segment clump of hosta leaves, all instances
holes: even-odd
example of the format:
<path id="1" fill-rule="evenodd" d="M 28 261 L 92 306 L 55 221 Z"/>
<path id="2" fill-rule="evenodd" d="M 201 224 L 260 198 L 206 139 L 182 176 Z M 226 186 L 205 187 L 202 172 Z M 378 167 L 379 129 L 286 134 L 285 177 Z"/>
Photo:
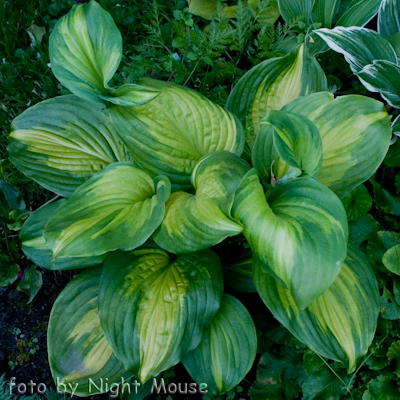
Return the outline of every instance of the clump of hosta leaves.
<path id="1" fill-rule="evenodd" d="M 161 80 L 145 79 L 118 87 L 113 79 L 122 58 L 122 37 L 110 15 L 94 0 L 76 6 L 57 23 L 50 38 L 50 55 L 53 74 L 73 94 L 50 99 L 30 108 L 14 120 L 9 140 L 10 161 L 24 174 L 62 198 L 35 211 L 24 224 L 20 233 L 24 254 L 38 265 L 51 270 L 84 269 L 60 294 L 53 307 L 48 329 L 49 361 L 54 380 L 62 381 L 66 390 L 81 396 L 89 396 L 88 380 L 108 379 L 108 384 L 119 385 L 121 378 L 140 381 L 143 399 L 152 381 L 180 361 L 197 384 L 205 383 L 211 396 L 231 392 L 252 368 L 260 342 L 251 313 L 228 287 L 245 292 L 256 292 L 275 318 L 296 338 L 295 342 L 315 361 L 314 353 L 335 363 L 322 369 L 311 366 L 296 376 L 298 387 L 307 395 L 330 374 L 338 374 L 350 389 L 351 375 L 363 361 L 374 338 L 380 309 L 379 288 L 376 273 L 365 253 L 353 241 L 348 221 L 355 222 L 371 208 L 371 199 L 362 184 L 374 174 L 388 151 L 392 132 L 390 118 L 383 104 L 375 99 L 354 95 L 335 98 L 328 90 L 328 81 L 312 50 L 299 39 L 283 56 L 267 59 L 246 72 L 233 89 L 224 108 L 194 90 Z M 237 3 L 234 22 L 228 16 L 204 30 L 212 32 L 234 26 L 238 45 L 251 39 L 242 35 L 240 16 L 245 3 Z M 277 361 L 292 379 L 294 366 L 301 363 L 302 352 L 289 350 L 289 354 L 263 356 L 261 363 L 267 367 L 281 357 L 298 360 L 289 368 L 286 361 Z M 261 4 L 247 3 L 249 15 L 254 16 Z M 278 9 L 293 12 L 289 1 L 280 1 Z M 391 250 L 383 259 L 389 265 L 396 254 Z M 216 5 L 216 14 L 227 11 Z M 307 371 L 318 375 L 306 379 Z M 182 15 L 188 28 L 193 24 Z M 200 55 L 197 63 L 209 56 Z"/>

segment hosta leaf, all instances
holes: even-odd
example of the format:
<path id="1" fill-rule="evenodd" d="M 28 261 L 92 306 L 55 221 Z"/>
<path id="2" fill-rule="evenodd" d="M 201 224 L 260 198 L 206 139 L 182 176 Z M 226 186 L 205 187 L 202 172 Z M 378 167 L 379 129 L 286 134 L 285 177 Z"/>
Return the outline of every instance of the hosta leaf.
<path id="1" fill-rule="evenodd" d="M 399 244 L 395 246 L 386 251 L 384 255 L 383 256 L 382 261 L 384 265 L 389 271 L 398 275 L 400 275 L 400 244 Z"/>
<path id="2" fill-rule="evenodd" d="M 101 264 L 106 256 L 106 254 L 93 257 L 60 257 L 53 261 L 53 255 L 50 249 L 46 247 L 46 242 L 43 233 L 44 228 L 47 223 L 64 201 L 63 199 L 44 206 L 35 211 L 25 222 L 20 232 L 20 238 L 24 254 L 36 264 L 43 268 L 54 270 L 65 270 L 83 268 L 99 264 Z"/>
<path id="3" fill-rule="evenodd" d="M 44 231 L 47 246 L 52 250 L 54 258 L 63 257 L 78 257 L 97 256 L 116 249 L 131 250 L 143 244 L 161 223 L 165 212 L 165 202 L 168 198 L 170 193 L 170 183 L 165 176 L 159 176 L 153 181 L 150 176 L 130 163 L 113 163 L 97 173 L 77 189 L 71 198 L 67 200 L 59 207 L 46 225 Z"/>
<path id="4" fill-rule="evenodd" d="M 88 3 L 75 5 L 70 12 L 60 19 L 52 32 L 49 45 L 50 57 L 52 71 L 58 80 L 73 93 L 87 100 L 100 101 L 99 94 L 107 94 L 107 84 L 116 72 L 122 56 L 122 37 L 111 15 L 106 12 L 96 1 L 92 0 Z"/>
<path id="5" fill-rule="evenodd" d="M 244 142 L 243 130 L 240 124 L 234 116 L 195 91 L 169 83 L 147 79 L 141 84 L 149 89 L 161 90 L 161 94 L 151 102 L 143 106 L 135 107 L 112 107 L 111 116 L 124 142 L 141 168 L 152 176 L 164 174 L 170 179 L 174 190 L 186 190 L 191 188 L 190 176 L 199 159 L 209 153 L 221 150 L 227 150 L 240 156 L 243 150 Z"/>
<path id="6" fill-rule="evenodd" d="M 153 236 L 154 241 L 162 248 L 174 254 L 195 252 L 212 246 L 223 241 L 226 237 L 238 235 L 243 229 L 240 222 L 231 217 L 231 210 L 234 198 L 234 194 L 243 177 L 249 169 L 248 164 L 234 154 L 222 150 L 222 152 L 215 152 L 203 157 L 196 166 L 192 175 L 192 180 L 195 191 L 195 195 L 184 192 L 174 192 L 166 203 L 165 217 L 161 225 Z"/>
<path id="7" fill-rule="evenodd" d="M 256 291 L 253 280 L 253 275 L 252 252 L 248 251 L 239 256 L 236 262 L 227 265 L 223 265 L 224 283 L 228 286 L 239 291 L 251 293 Z"/>
<path id="8" fill-rule="evenodd" d="M 224 294 L 220 308 L 211 323 L 205 331 L 199 346 L 184 357 L 182 362 L 194 381 L 199 384 L 206 382 L 210 393 L 217 394 L 231 390 L 241 382 L 249 371 L 255 359 L 257 346 L 257 339 L 255 327 L 251 315 L 238 299 L 228 294 Z"/>
<path id="9" fill-rule="evenodd" d="M 380 6 L 381 0 L 360 0 L 358 1 L 352 1 L 349 8 L 343 13 L 336 23 L 337 26 L 349 27 L 356 26 L 364 26 L 376 15 L 378 11 Z"/>
<path id="10" fill-rule="evenodd" d="M 400 86 L 399 82 L 400 78 L 400 67 L 394 62 L 383 60 L 375 60 L 372 64 L 366 65 L 357 75 L 368 91 L 380 93 L 383 98 L 393 107 L 400 108 Z"/>
<path id="11" fill-rule="evenodd" d="M 222 273 L 219 258 L 209 250 L 171 258 L 166 252 L 156 249 L 144 249 L 126 253 L 120 252 L 110 255 L 104 263 L 99 295 L 101 323 L 107 338 L 116 355 L 123 363 L 126 369 L 134 373 L 142 383 L 156 376 L 161 372 L 180 362 L 184 355 L 198 346 L 205 330 L 220 307 L 223 289 Z"/>
<path id="12" fill-rule="evenodd" d="M 382 0 L 381 3 L 378 16 L 378 31 L 381 36 L 385 37 L 394 35 L 400 32 L 400 4 L 398 0 Z"/>
<path id="13" fill-rule="evenodd" d="M 68 197 L 84 182 L 93 174 L 109 164 L 120 161 L 126 161 L 130 159 L 122 142 L 114 128 L 106 119 L 104 113 L 105 107 L 99 104 L 90 103 L 72 95 L 58 97 L 44 101 L 28 109 L 13 121 L 8 148 L 10 159 L 20 171 L 46 188 L 60 195 Z"/>
<path id="14" fill-rule="evenodd" d="M 367 188 L 361 184 L 351 191 L 348 195 L 341 198 L 341 200 L 345 208 L 347 214 L 347 218 L 349 222 L 358 220 L 362 217 L 371 209 L 372 205 L 372 198 L 368 192 Z"/>
<path id="15" fill-rule="evenodd" d="M 17 287 L 17 291 L 18 290 L 27 294 L 29 298 L 28 300 L 28 304 L 31 303 L 34 298 L 42 286 L 43 282 L 42 277 L 42 273 L 36 269 L 36 265 L 31 265 L 25 270 L 22 278 Z"/>
<path id="16" fill-rule="evenodd" d="M 124 106 L 138 106 L 143 105 L 147 103 L 152 100 L 160 94 L 160 91 L 156 90 L 148 89 L 142 86 L 135 84 L 126 84 L 116 89 L 110 89 L 110 92 L 106 95 L 98 95 L 101 99 L 105 100 L 117 105 Z"/>
<path id="17" fill-rule="evenodd" d="M 281 286 L 269 275 L 264 273 L 260 264 L 254 264 L 254 281 L 261 298 L 277 319 L 296 337 L 314 351 L 327 358 L 342 362 L 350 373 L 354 371 L 360 358 L 365 355 L 373 339 L 375 333 L 379 311 L 379 298 L 378 283 L 365 255 L 349 243 L 347 258 L 338 277 L 329 289 L 313 302 L 304 310 L 299 309 L 289 291 Z M 308 277 L 314 277 L 315 275 L 309 273 Z"/>
<path id="18" fill-rule="evenodd" d="M 262 127 L 256 139 L 253 151 L 253 164 L 262 180 L 268 182 L 272 171 L 276 180 L 282 178 L 286 173 L 288 177 L 298 176 L 303 172 L 313 176 L 317 176 L 322 164 L 322 144 L 321 137 L 317 128 L 310 120 L 302 115 L 281 111 L 274 110 L 269 112 L 265 118 L 261 121 Z M 270 125 L 274 129 L 269 129 Z"/>
<path id="19" fill-rule="evenodd" d="M 328 367 L 324 366 L 324 367 L 315 372 L 307 378 L 302 387 L 303 393 L 302 400 L 338 400 L 348 392 L 345 390 L 343 383 L 349 384 L 350 380 L 345 371 L 334 365 L 335 375 Z"/>
<path id="20" fill-rule="evenodd" d="M 277 185 L 266 202 L 263 189 L 254 170 L 251 170 L 244 178 L 236 193 L 232 215 L 244 224 L 243 232 L 253 251 L 254 256 L 260 259 L 261 269 L 275 277 L 283 285 L 290 290 L 299 308 L 303 309 L 328 289 L 339 273 L 345 257 L 348 231 L 345 211 L 342 204 L 335 194 L 311 177 L 307 176 L 291 179 L 283 185 Z"/>
<path id="21" fill-rule="evenodd" d="M 314 1 L 312 0 L 278 0 L 279 10 L 281 15 L 286 22 L 292 22 L 299 19 L 309 23 L 311 18 L 311 13 L 313 9 L 313 5 Z"/>
<path id="22" fill-rule="evenodd" d="M 397 64 L 397 57 L 395 51 L 388 41 L 383 38 L 376 32 L 372 30 L 355 26 L 349 27 L 338 26 L 333 29 L 329 29 L 323 28 L 315 31 L 328 45 L 331 49 L 341 54 L 343 54 L 351 69 L 354 73 L 358 73 L 367 65 L 371 64 L 376 60 L 386 60 Z"/>
<path id="23" fill-rule="evenodd" d="M 273 58 L 262 62 L 246 73 L 239 81 L 230 94 L 225 107 L 238 116 L 244 127 L 248 145 L 252 148 L 256 137 L 260 129 L 260 121 L 272 110 L 279 110 L 286 104 L 294 99 L 307 94 L 327 90 L 327 81 L 324 72 L 315 58 L 309 55 L 307 49 L 302 45 L 292 52 L 284 57 Z"/>
<path id="24" fill-rule="evenodd" d="M 312 11 L 312 15 L 313 23 L 321 23 L 323 27 L 327 28 L 331 28 L 333 20 L 335 16 L 339 10 L 339 8 L 341 1 L 339 0 L 315 0 Z"/>
<path id="25" fill-rule="evenodd" d="M 367 97 L 356 95 L 341 96 L 335 99 L 330 93 L 318 93 L 297 99 L 285 106 L 282 110 L 304 115 L 312 121 L 318 129 L 321 135 L 323 148 L 323 163 L 317 179 L 332 190 L 341 198 L 345 195 L 372 176 L 382 162 L 389 147 L 391 135 L 390 117 L 381 102 Z"/>
<path id="26" fill-rule="evenodd" d="M 69 393 L 74 389 L 77 396 L 89 396 L 100 392 L 100 383 L 103 378 L 103 391 L 106 392 L 105 382 L 110 386 L 114 383 L 121 383 L 121 378 L 128 379 L 133 375 L 127 372 L 120 361 L 116 358 L 107 340 L 101 327 L 98 311 L 99 305 L 98 297 L 101 267 L 93 267 L 75 277 L 64 289 L 54 303 L 50 317 L 48 332 L 49 363 L 54 380 L 66 385 L 59 387 Z M 91 390 L 89 390 L 89 377 L 92 381 Z"/>

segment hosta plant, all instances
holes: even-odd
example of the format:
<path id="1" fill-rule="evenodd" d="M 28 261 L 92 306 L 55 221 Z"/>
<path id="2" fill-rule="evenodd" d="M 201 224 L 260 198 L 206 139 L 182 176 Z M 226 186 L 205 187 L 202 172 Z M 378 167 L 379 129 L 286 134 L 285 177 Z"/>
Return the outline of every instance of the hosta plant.
<path id="1" fill-rule="evenodd" d="M 20 233 L 24 253 L 37 265 L 51 270 L 86 269 L 73 279 L 60 294 L 51 313 L 48 332 L 49 359 L 53 378 L 67 390 L 81 396 L 89 396 L 87 381 L 108 378 L 108 385 L 121 383 L 121 378 L 146 384 L 181 361 L 195 382 L 206 383 L 210 393 L 217 394 L 231 390 L 248 374 L 257 353 L 257 335 L 251 314 L 228 287 L 247 292 L 256 291 L 277 320 L 305 345 L 321 356 L 339 362 L 352 373 L 374 338 L 379 309 L 377 280 L 369 263 L 361 251 L 348 241 L 348 218 L 366 213 L 362 197 L 362 183 L 373 175 L 387 153 L 391 137 L 390 118 L 381 102 L 355 95 L 336 98 L 327 92 L 326 77 L 320 65 L 303 44 L 285 57 L 268 60 L 268 68 L 255 67 L 237 84 L 224 109 L 191 89 L 147 78 L 136 85 L 114 89 L 108 85 L 121 57 L 121 37 L 110 16 L 93 0 L 76 6 L 58 22 L 49 40 L 52 72 L 73 94 L 47 100 L 27 110 L 13 121 L 9 144 L 10 159 L 21 172 L 63 198 L 39 208 L 27 219 Z M 216 254 L 233 236 L 243 252 L 232 262 Z"/>

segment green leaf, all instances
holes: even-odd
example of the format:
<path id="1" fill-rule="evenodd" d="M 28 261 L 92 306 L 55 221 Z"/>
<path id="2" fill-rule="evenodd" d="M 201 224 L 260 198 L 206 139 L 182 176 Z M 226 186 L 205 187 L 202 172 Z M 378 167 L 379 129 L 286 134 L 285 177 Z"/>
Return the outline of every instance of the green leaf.
<path id="1" fill-rule="evenodd" d="M 313 122 L 320 132 L 323 148 L 323 163 L 317 179 L 332 190 L 341 198 L 345 195 L 372 176 L 382 162 L 388 150 L 391 138 L 390 117 L 381 102 L 367 97 L 356 95 L 341 96 L 335 99 L 330 93 L 318 93 L 297 99 L 286 105 L 283 109 L 285 111 L 302 114 Z"/>
<path id="2" fill-rule="evenodd" d="M 149 102 L 155 98 L 161 93 L 157 90 L 152 90 L 136 84 L 125 84 L 120 87 L 116 89 L 110 89 L 110 93 L 106 95 L 100 94 L 99 97 L 104 100 L 108 101 L 114 104 L 122 106 L 138 106 L 143 105 Z"/>
<path id="3" fill-rule="evenodd" d="M 183 356 L 197 347 L 201 341 L 205 329 L 211 322 L 220 307 L 223 290 L 223 281 L 220 260 L 215 254 L 208 250 L 196 253 L 170 258 L 167 252 L 156 249 L 143 249 L 130 252 L 117 252 L 107 257 L 103 269 L 99 294 L 101 323 L 109 343 L 117 357 L 121 360 L 127 370 L 131 371 L 143 383 L 156 376 L 161 372 L 180 362 Z"/>
<path id="4" fill-rule="evenodd" d="M 131 160 L 125 148 L 115 129 L 106 118 L 104 113 L 105 107 L 99 104 L 89 103 L 73 95 L 69 95 L 46 100 L 28 109 L 13 121 L 8 150 L 11 161 L 20 171 L 46 188 L 64 197 L 68 197 L 94 173 L 114 162 Z"/>
<path id="5" fill-rule="evenodd" d="M 4 287 L 8 285 L 10 285 L 15 282 L 20 272 L 20 268 L 17 264 L 13 263 L 12 259 L 7 255 L 5 254 L 0 254 L 0 287 Z"/>
<path id="6" fill-rule="evenodd" d="M 382 0 L 381 3 L 378 16 L 378 31 L 381 36 L 385 37 L 394 35 L 400 32 L 400 5 L 398 0 Z"/>
<path id="7" fill-rule="evenodd" d="M 390 362 L 393 360 L 396 367 L 394 371 L 395 374 L 399 377 L 400 377 L 400 341 L 395 341 L 397 342 L 392 343 L 389 348 L 387 354 L 388 361 Z"/>
<path id="8" fill-rule="evenodd" d="M 24 201 L 17 190 L 9 185 L 4 180 L 0 179 L 0 216 L 3 220 L 7 220 L 9 215 L 10 211 L 14 210 L 18 211 L 22 211 L 26 209 L 26 206 Z"/>
<path id="9" fill-rule="evenodd" d="M 262 270 L 274 277 L 291 292 L 300 309 L 303 309 L 328 289 L 339 273 L 345 257 L 348 233 L 346 214 L 342 204 L 335 194 L 311 177 L 307 176 L 291 179 L 284 184 L 275 186 L 267 202 L 257 174 L 253 168 L 244 178 L 236 193 L 233 209 L 233 216 L 243 223 L 244 229 L 243 233 L 252 248 L 254 256 L 259 259 Z"/>
<path id="10" fill-rule="evenodd" d="M 169 252 L 177 254 L 194 252 L 211 247 L 221 242 L 229 236 L 235 236 L 242 232 L 243 228 L 242 224 L 230 216 L 235 192 L 243 177 L 250 168 L 247 163 L 236 155 L 226 151 L 218 151 L 203 157 L 196 166 L 192 174 L 192 182 L 195 189 L 195 194 L 183 192 L 174 192 L 167 201 L 164 220 L 153 236 L 154 241 L 161 247 Z"/>
<path id="11" fill-rule="evenodd" d="M 378 371 L 386 367 L 390 362 L 388 359 L 384 358 L 377 357 L 373 355 L 371 355 L 366 360 L 365 364 L 372 370 Z"/>
<path id="12" fill-rule="evenodd" d="M 30 265 L 24 272 L 24 274 L 18 286 L 17 285 L 17 290 L 18 290 L 27 294 L 29 298 L 27 304 L 31 303 L 34 298 L 42 286 L 43 282 L 42 277 L 42 273 L 36 269 L 36 265 Z"/>
<path id="13" fill-rule="evenodd" d="M 49 47 L 52 72 L 61 83 L 74 94 L 87 100 L 101 102 L 99 94 L 107 94 L 108 83 L 118 68 L 122 55 L 122 37 L 111 15 L 106 12 L 96 1 L 92 0 L 88 3 L 75 5 L 70 12 L 60 19 L 51 33 Z"/>
<path id="14" fill-rule="evenodd" d="M 331 28 L 333 20 L 335 16 L 339 10 L 339 8 L 341 1 L 339 0 L 315 0 L 312 11 L 312 16 L 313 22 L 320 22 L 324 28 Z"/>
<path id="15" fill-rule="evenodd" d="M 302 387 L 303 391 L 303 400 L 338 400 L 347 393 L 347 392 L 342 381 L 346 384 L 349 384 L 350 378 L 346 376 L 346 372 L 334 365 L 330 365 L 342 380 L 339 380 L 338 378 L 329 368 L 325 366 L 308 377 L 308 378 L 304 383 Z"/>
<path id="16" fill-rule="evenodd" d="M 371 179 L 371 182 L 373 186 L 374 192 L 374 197 L 376 204 L 376 206 L 387 214 L 392 214 L 400 217 L 400 197 L 395 196 L 385 189 L 382 188 L 378 183 Z"/>
<path id="17" fill-rule="evenodd" d="M 262 62 L 251 69 L 242 77 L 231 92 L 226 104 L 226 108 L 238 116 L 245 129 L 246 140 L 251 150 L 260 128 L 260 121 L 272 110 L 280 110 L 284 105 L 297 98 L 311 93 L 323 91 L 328 89 L 325 74 L 316 59 L 301 45 L 284 57 L 273 58 Z"/>
<path id="18" fill-rule="evenodd" d="M 351 191 L 348 195 L 341 198 L 343 204 L 347 214 L 348 221 L 356 221 L 362 217 L 371 209 L 372 205 L 372 198 L 368 192 L 367 188 L 361 184 Z"/>
<path id="19" fill-rule="evenodd" d="M 270 178 L 271 170 L 274 175 L 274 180 L 282 179 L 287 173 L 286 177 L 298 176 L 303 172 L 313 176 L 317 176 L 322 164 L 322 144 L 321 137 L 317 128 L 310 120 L 302 115 L 281 111 L 271 110 L 261 122 L 262 127 L 256 139 L 253 150 L 253 164 L 259 175 L 263 181 L 269 182 Z M 274 129 L 269 129 L 270 125 Z"/>
<path id="20" fill-rule="evenodd" d="M 397 57 L 394 50 L 388 41 L 383 38 L 376 32 L 369 29 L 352 26 L 348 28 L 342 26 L 338 26 L 333 29 L 329 29 L 323 28 L 315 31 L 328 45 L 331 49 L 343 55 L 349 64 L 352 71 L 357 74 L 366 66 L 373 63 L 376 60 L 385 60 L 397 64 Z"/>
<path id="21" fill-rule="evenodd" d="M 319 370 L 324 364 L 323 360 L 316 353 L 311 350 L 307 348 L 304 352 L 303 359 L 303 368 L 307 375 L 310 375 Z"/>
<path id="22" fill-rule="evenodd" d="M 281 347 L 280 353 L 270 352 L 265 352 L 261 357 L 257 367 L 257 378 L 250 388 L 249 395 L 252 400 L 279 400 L 283 399 L 288 400 L 293 400 L 297 398 L 300 391 L 300 386 L 306 378 L 306 376 L 302 368 L 302 352 L 293 348 Z"/>
<path id="23" fill-rule="evenodd" d="M 54 215 L 56 211 L 64 202 L 64 200 L 60 200 L 44 206 L 35 211 L 25 222 L 20 232 L 20 238 L 24 254 L 34 263 L 43 268 L 54 270 L 65 270 L 89 267 L 90 266 L 101 264 L 106 256 L 106 254 L 94 257 L 60 257 L 53 261 L 53 255 L 50 249 L 46 247 L 46 242 L 43 233 L 44 228 L 50 218 Z"/>
<path id="24" fill-rule="evenodd" d="M 384 255 L 383 256 L 382 261 L 385 267 L 391 272 L 397 275 L 400 275 L 400 244 L 399 244 L 395 246 L 386 251 Z"/>
<path id="25" fill-rule="evenodd" d="M 349 222 L 349 240 L 356 245 L 360 246 L 361 244 L 370 239 L 373 235 L 377 233 L 380 228 L 380 224 L 369 214 L 367 214 L 362 217 L 356 221 Z"/>
<path id="26" fill-rule="evenodd" d="M 230 391 L 242 381 L 251 368 L 256 357 L 257 341 L 256 330 L 251 316 L 241 302 L 231 295 L 224 294 L 220 308 L 209 326 L 205 331 L 202 340 L 196 349 L 187 354 L 181 361 L 195 382 L 199 384 L 206 382 L 209 393 L 215 394 Z"/>
<path id="27" fill-rule="evenodd" d="M 367 247 L 367 254 L 373 261 L 377 262 L 381 262 L 384 255 L 386 251 L 395 246 L 400 244 L 400 234 L 395 232 L 387 231 L 378 231 L 369 241 Z"/>
<path id="28" fill-rule="evenodd" d="M 368 389 L 364 394 L 362 400 L 398 400 L 400 396 L 398 387 L 395 382 L 392 378 L 388 376 L 381 375 L 374 379 L 370 380 L 367 385 Z"/>
<path id="29" fill-rule="evenodd" d="M 383 293 L 381 297 L 380 298 L 380 310 L 382 318 L 389 320 L 395 320 L 400 319 L 400 308 L 396 303 L 394 298 L 391 292 L 385 287 L 384 289 L 383 287 Z"/>
<path id="30" fill-rule="evenodd" d="M 69 283 L 60 294 L 54 304 L 51 312 L 48 330 L 48 340 L 49 362 L 55 384 L 60 383 L 59 388 L 70 394 L 74 388 L 75 394 L 84 397 L 108 391 L 105 382 L 109 388 L 114 383 L 121 383 L 122 378 L 131 384 L 132 374 L 127 372 L 120 361 L 116 357 L 107 341 L 100 323 L 98 311 L 99 305 L 98 296 L 101 271 L 101 267 L 93 267 L 80 274 Z"/>
<path id="31" fill-rule="evenodd" d="M 400 86 L 399 82 L 400 76 L 400 68 L 397 64 L 397 62 L 392 62 L 384 60 L 375 60 L 372 64 L 366 65 L 357 75 L 360 80 L 367 90 L 380 93 L 384 100 L 388 101 L 388 104 L 395 108 L 400 108 Z"/>
<path id="32" fill-rule="evenodd" d="M 111 115 L 120 135 L 139 166 L 153 177 L 161 173 L 167 176 L 171 181 L 173 190 L 187 190 L 191 188 L 190 176 L 201 157 L 215 151 L 226 150 L 239 156 L 243 153 L 244 139 L 242 127 L 234 116 L 206 98 L 192 90 L 166 82 L 147 79 L 143 81 L 142 85 L 149 89 L 160 90 L 161 94 L 148 104 L 137 107 L 112 107 Z"/>
<path id="33" fill-rule="evenodd" d="M 378 11 L 380 6 L 381 0 L 361 0 L 357 1 L 352 1 L 349 8 L 342 14 L 340 18 L 336 23 L 337 26 L 349 27 L 356 26 L 364 26 L 374 18 Z"/>
<path id="34" fill-rule="evenodd" d="M 330 288 L 315 300 L 304 310 L 300 310 L 289 291 L 276 282 L 270 275 L 264 273 L 259 263 L 254 265 L 254 281 L 258 292 L 264 302 L 278 321 L 284 325 L 292 334 L 312 350 L 327 358 L 342 362 L 346 367 L 349 373 L 355 370 L 358 362 L 367 352 L 375 333 L 379 311 L 379 298 L 378 283 L 365 255 L 354 246 L 349 244 L 347 257 L 339 275 Z M 315 278 L 315 274 L 309 274 L 306 276 Z"/>
<path id="35" fill-rule="evenodd" d="M 286 22 L 290 22 L 296 20 L 303 20 L 309 23 L 311 19 L 311 15 L 313 8 L 313 0 L 278 0 L 279 10 L 281 15 Z"/>
<path id="36" fill-rule="evenodd" d="M 248 251 L 237 258 L 235 262 L 227 265 L 223 265 L 224 283 L 228 286 L 236 290 L 244 292 L 251 293 L 256 292 L 253 280 L 253 274 L 252 267 L 253 269 L 252 258 L 252 252 Z"/>
<path id="37" fill-rule="evenodd" d="M 164 176 L 160 176 L 152 180 L 150 176 L 130 163 L 125 162 L 112 164 L 98 172 L 76 190 L 71 198 L 65 201 L 56 211 L 45 226 L 44 233 L 47 247 L 52 250 L 54 259 L 61 257 L 86 257 L 97 256 L 116 249 L 131 250 L 143 244 L 161 223 L 165 212 L 165 203 L 170 193 L 170 181 Z"/>
<path id="38" fill-rule="evenodd" d="M 384 162 L 387 166 L 392 167 L 400 167 L 400 139 L 397 139 L 395 143 L 390 146 L 388 152 L 385 157 Z M 396 177 L 397 181 L 398 182 L 400 182 L 400 178 Z M 397 184 L 398 188 L 400 184 L 400 183 L 398 183 Z M 397 194 L 399 194 L 399 190 L 397 190 Z"/>

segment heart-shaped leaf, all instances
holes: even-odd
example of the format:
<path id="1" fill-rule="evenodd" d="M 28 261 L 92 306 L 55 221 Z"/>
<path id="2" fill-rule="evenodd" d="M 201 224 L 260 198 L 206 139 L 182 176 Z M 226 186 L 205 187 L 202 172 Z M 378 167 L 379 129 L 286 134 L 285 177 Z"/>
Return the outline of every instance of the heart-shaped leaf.
<path id="1" fill-rule="evenodd" d="M 202 340 L 198 346 L 184 357 L 182 362 L 194 381 L 199 384 L 206 382 L 209 392 L 216 395 L 231 390 L 241 382 L 249 371 L 255 359 L 257 347 L 257 338 L 255 326 L 251 316 L 241 302 L 231 295 L 224 294 L 220 309 L 204 333 Z"/>
<path id="2" fill-rule="evenodd" d="M 63 290 L 58 297 L 53 306 L 49 321 L 48 334 L 49 363 L 53 377 L 59 390 L 85 397 L 106 391 L 113 383 L 119 383 L 123 380 L 127 381 L 133 375 L 124 369 L 123 365 L 115 356 L 107 340 L 101 327 L 98 311 L 99 304 L 98 299 L 99 285 L 101 273 L 101 267 L 93 267 L 75 277 Z"/>
<path id="3" fill-rule="evenodd" d="M 72 197 L 64 202 L 56 211 L 45 226 L 44 233 L 47 247 L 52 250 L 54 258 L 63 257 L 86 257 L 97 256 L 116 249 L 131 250 L 143 244 L 161 223 L 165 212 L 165 202 L 168 198 L 170 193 L 170 181 L 164 176 L 159 176 L 153 181 L 150 176 L 129 162 L 112 164 L 95 174 L 75 191 Z"/>
<path id="4" fill-rule="evenodd" d="M 240 124 L 231 113 L 226 111 L 206 98 L 192 90 L 170 83 L 147 79 L 140 83 L 148 89 L 160 90 L 161 94 L 151 102 L 145 105 L 137 107 L 112 107 L 111 116 L 122 139 L 141 168 L 152 176 L 160 174 L 166 175 L 171 181 L 173 190 L 187 190 L 191 188 L 190 176 L 200 158 L 212 152 L 226 150 L 239 156 L 243 153 L 244 139 L 243 130 Z"/>
<path id="5" fill-rule="evenodd" d="M 231 210 L 235 192 L 243 177 L 250 168 L 246 162 L 234 154 L 226 151 L 212 153 L 202 158 L 196 166 L 192 175 L 192 180 L 196 193 L 192 194 L 184 192 L 174 192 L 166 203 L 165 217 L 161 225 L 153 236 L 154 241 L 161 247 L 169 252 L 178 254 L 198 251 L 216 245 L 229 236 L 234 236 L 242 232 L 243 228 L 240 222 L 231 217 Z"/>
<path id="6" fill-rule="evenodd" d="M 127 253 L 119 252 L 111 255 L 105 260 L 100 286 L 100 319 L 107 338 L 116 355 L 123 363 L 126 369 L 134 373 L 143 384 L 161 372 L 179 363 L 184 355 L 198 346 L 202 338 L 204 330 L 210 323 L 220 307 L 223 289 L 222 273 L 219 258 L 209 250 L 171 258 L 166 252 L 156 249 L 142 249 Z"/>
<path id="7" fill-rule="evenodd" d="M 106 254 L 93 257 L 61 257 L 54 260 L 52 252 L 46 245 L 46 241 L 43 235 L 44 228 L 47 223 L 64 201 L 63 199 L 44 206 L 35 211 L 25 222 L 21 230 L 19 235 L 22 245 L 22 250 L 27 257 L 40 267 L 52 270 L 65 270 L 83 268 L 95 265 L 101 264 L 106 256 Z"/>
<path id="8" fill-rule="evenodd" d="M 8 150 L 11 161 L 20 171 L 46 188 L 64 197 L 69 197 L 84 182 L 94 173 L 112 163 L 120 161 L 128 161 L 132 158 L 127 152 L 123 143 L 114 128 L 107 119 L 104 114 L 105 107 L 100 104 L 90 103 L 72 95 L 58 97 L 44 101 L 28 109 L 13 121 Z"/>
<path id="9" fill-rule="evenodd" d="M 327 186 L 340 197 L 347 195 L 353 189 L 371 177 L 382 162 L 389 148 L 391 137 L 390 117 L 382 103 L 374 99 L 357 95 L 341 96 L 335 99 L 331 93 L 316 93 L 293 101 L 284 107 L 283 111 L 301 114 L 310 119 L 318 129 L 322 138 L 323 154 L 323 161 L 322 166 L 317 176 L 317 180 Z"/>
<path id="10" fill-rule="evenodd" d="M 260 259 L 263 271 L 274 277 L 291 292 L 299 308 L 303 309 L 329 288 L 339 273 L 346 255 L 348 231 L 346 215 L 342 203 L 334 193 L 311 177 L 307 176 L 291 179 L 284 184 L 275 186 L 267 201 L 255 170 L 251 170 L 244 178 L 236 193 L 233 209 L 233 216 L 243 223 L 244 229 L 243 233 L 252 248 L 254 257 Z"/>
<path id="11" fill-rule="evenodd" d="M 315 57 L 309 55 L 308 50 L 302 45 L 284 57 L 273 58 L 262 62 L 247 72 L 238 82 L 230 94 L 225 107 L 238 116 L 245 129 L 246 140 L 251 150 L 260 128 L 260 121 L 272 110 L 279 110 L 286 104 L 299 97 L 311 93 L 323 91 L 328 89 L 325 74 Z"/>
<path id="12" fill-rule="evenodd" d="M 261 264 L 255 262 L 254 271 L 254 279 L 257 290 L 264 302 L 278 320 L 297 338 L 314 351 L 327 358 L 342 362 L 346 367 L 349 373 L 355 369 L 359 360 L 366 354 L 375 334 L 379 312 L 379 293 L 377 280 L 366 256 L 354 246 L 349 244 L 347 257 L 340 273 L 330 288 L 314 301 L 304 310 L 300 310 L 289 291 L 282 286 L 268 274 L 263 273 Z M 310 273 L 308 277 L 314 279 L 314 275 Z"/>

